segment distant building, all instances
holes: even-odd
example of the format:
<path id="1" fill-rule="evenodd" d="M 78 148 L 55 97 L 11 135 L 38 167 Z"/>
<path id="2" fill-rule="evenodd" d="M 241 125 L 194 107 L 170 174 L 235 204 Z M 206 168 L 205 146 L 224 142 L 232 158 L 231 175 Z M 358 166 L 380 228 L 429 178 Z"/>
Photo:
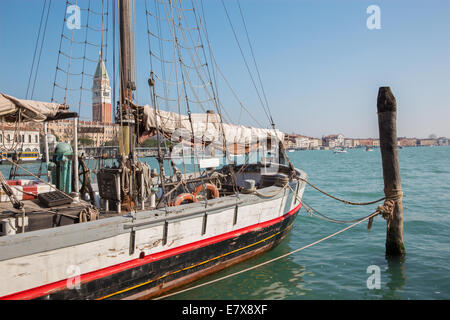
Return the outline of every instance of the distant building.
<path id="1" fill-rule="evenodd" d="M 340 147 L 344 146 L 344 142 L 345 140 L 343 135 L 341 134 L 333 134 L 335 135 L 330 135 L 322 137 L 322 140 L 323 146 L 326 146 L 330 148 L 339 147 Z"/>
<path id="2" fill-rule="evenodd" d="M 322 145 L 322 139 L 318 138 L 315 138 L 297 134 L 285 134 L 285 138 L 284 143 L 285 148 L 292 149 L 308 150 L 317 149 L 321 147 Z"/>
<path id="3" fill-rule="evenodd" d="M 359 140 L 359 144 L 360 146 L 369 147 L 374 147 L 379 146 L 379 140 L 373 139 L 374 138 L 370 138 L 368 139 L 357 139 Z"/>
<path id="4" fill-rule="evenodd" d="M 92 146 L 102 146 L 106 143 L 112 141 L 117 140 L 118 135 L 119 125 L 113 123 L 111 103 L 111 89 L 108 75 L 104 61 L 100 58 L 94 75 L 92 91 L 92 115 L 93 121 L 78 121 L 78 139 L 88 139 L 92 141 Z M 74 135 L 74 124 L 73 120 L 61 120 L 57 121 L 48 122 L 48 131 L 55 136 L 58 141 L 72 143 Z"/>
<path id="5" fill-rule="evenodd" d="M 111 89 L 109 81 L 109 77 L 103 60 L 100 58 L 94 77 L 92 91 L 93 95 L 92 108 L 93 112 L 93 116 L 92 118 L 94 122 L 112 123 L 111 95 Z"/>
<path id="6" fill-rule="evenodd" d="M 398 139 L 398 145 L 404 147 L 413 147 L 417 146 L 417 139 L 415 138 L 411 138 L 401 137 L 399 138 Z"/>
<path id="7" fill-rule="evenodd" d="M 346 138 L 344 141 L 344 147 L 347 148 L 354 148 L 354 140 L 349 138 Z"/>
<path id="8" fill-rule="evenodd" d="M 417 141 L 418 146 L 433 146 L 437 145 L 437 140 L 435 139 L 418 139 Z"/>
<path id="9" fill-rule="evenodd" d="M 449 142 L 447 138 L 445 137 L 439 137 L 437 140 L 437 145 L 442 146 L 448 146 L 449 144 Z"/>
<path id="10" fill-rule="evenodd" d="M 285 134 L 284 143 L 284 147 L 287 149 L 295 148 L 296 146 L 296 139 L 297 135 L 293 134 Z"/>
<path id="11" fill-rule="evenodd" d="M 380 140 L 378 139 L 373 139 L 373 147 L 380 147 Z"/>
<path id="12" fill-rule="evenodd" d="M 34 126 L 30 124 L 21 125 L 17 129 L 13 124 L 5 123 L 0 123 L 0 149 L 5 152 L 11 150 L 21 151 L 28 152 L 40 152 L 40 133 L 39 126 Z"/>
<path id="13" fill-rule="evenodd" d="M 310 149 L 317 149 L 321 147 L 322 145 L 322 139 L 316 138 L 311 138 L 310 141 Z"/>
<path id="14" fill-rule="evenodd" d="M 119 124 L 97 122 L 93 121 L 80 121 L 78 123 L 78 138 L 79 140 L 83 138 L 89 139 L 93 141 L 93 146 L 103 146 L 107 142 L 117 139 L 119 127 Z M 61 120 L 59 121 L 48 122 L 48 132 L 54 134 L 58 140 L 58 141 L 71 143 L 73 141 L 74 131 L 74 124 L 73 120 Z"/>

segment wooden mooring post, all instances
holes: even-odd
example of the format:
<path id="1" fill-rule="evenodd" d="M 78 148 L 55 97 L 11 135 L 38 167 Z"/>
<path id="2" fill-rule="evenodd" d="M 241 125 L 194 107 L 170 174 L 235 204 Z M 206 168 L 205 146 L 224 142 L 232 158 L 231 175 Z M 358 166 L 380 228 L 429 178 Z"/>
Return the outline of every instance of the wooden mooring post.
<path id="1" fill-rule="evenodd" d="M 396 100 L 390 88 L 391 87 L 379 87 L 377 104 L 379 131 L 384 183 L 384 191 L 386 198 L 384 207 L 390 209 L 388 215 L 383 215 L 387 221 L 386 250 L 386 256 L 402 256 L 406 253 L 403 238 L 403 212 L 402 199 L 401 180 L 398 155 L 396 119 L 397 109 Z"/>

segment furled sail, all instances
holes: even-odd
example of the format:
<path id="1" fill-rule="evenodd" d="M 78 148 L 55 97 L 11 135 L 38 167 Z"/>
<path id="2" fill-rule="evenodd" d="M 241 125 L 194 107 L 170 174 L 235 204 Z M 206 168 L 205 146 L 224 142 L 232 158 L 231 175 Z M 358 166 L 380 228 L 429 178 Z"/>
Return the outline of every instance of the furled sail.
<path id="1" fill-rule="evenodd" d="M 2 93 L 0 93 L 0 116 L 4 121 L 11 122 L 18 121 L 20 113 L 20 120 L 26 122 L 28 121 L 33 122 L 41 122 L 46 120 L 49 118 L 54 118 L 60 111 L 67 109 L 66 106 L 57 103 L 53 103 L 30 100 L 19 99 Z"/>
<path id="2" fill-rule="evenodd" d="M 166 138 L 171 138 L 175 140 L 192 141 L 201 141 L 216 142 L 225 139 L 226 144 L 252 145 L 268 139 L 284 141 L 284 133 L 278 130 L 270 129 L 258 128 L 222 123 L 220 116 L 213 112 L 201 113 L 193 113 L 189 116 L 167 111 L 157 110 L 149 105 L 143 106 L 143 117 L 144 131 L 141 137 L 150 136 L 156 134 L 156 130 L 160 130 Z"/>

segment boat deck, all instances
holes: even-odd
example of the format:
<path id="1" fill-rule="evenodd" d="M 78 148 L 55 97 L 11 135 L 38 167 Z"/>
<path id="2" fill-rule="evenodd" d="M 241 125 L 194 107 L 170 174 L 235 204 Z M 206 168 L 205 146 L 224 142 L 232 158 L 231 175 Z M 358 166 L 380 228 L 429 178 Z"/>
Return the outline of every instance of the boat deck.
<path id="1" fill-rule="evenodd" d="M 80 212 L 90 204 L 82 200 L 68 204 L 49 208 L 39 202 L 39 199 L 22 201 L 26 214 L 27 220 L 25 224 L 25 232 L 26 232 L 74 224 L 79 222 Z M 10 218 L 16 218 L 21 216 L 21 211 L 14 209 L 10 202 L 0 202 L 0 221 Z M 102 212 L 98 217 L 101 219 L 119 215 L 113 212 Z M 21 226 L 13 226 L 17 229 L 16 233 L 21 233 Z"/>

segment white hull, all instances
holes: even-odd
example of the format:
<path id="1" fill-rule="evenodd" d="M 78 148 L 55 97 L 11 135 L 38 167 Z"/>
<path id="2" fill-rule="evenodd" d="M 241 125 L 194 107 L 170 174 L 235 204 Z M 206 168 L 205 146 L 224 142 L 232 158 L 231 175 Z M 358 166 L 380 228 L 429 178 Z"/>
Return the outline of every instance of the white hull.
<path id="1" fill-rule="evenodd" d="M 302 197 L 305 184 L 292 182 L 291 187 L 296 189 L 297 198 L 289 188 L 285 189 L 277 196 L 267 199 L 252 195 L 241 194 L 238 199 L 233 196 L 208 201 L 208 210 L 206 224 L 204 202 L 199 209 L 199 203 L 183 205 L 183 211 L 179 207 L 172 208 L 166 213 L 163 209 L 150 211 L 138 212 L 134 219 L 130 216 L 120 216 L 96 221 L 2 237 L 0 237 L 0 297 L 21 293 L 22 295 L 8 297 L 13 299 L 34 298 L 31 289 L 64 281 L 69 286 L 85 276 L 103 269 L 108 270 L 126 262 L 174 248 L 179 248 L 188 244 L 211 238 L 277 218 L 299 205 L 298 199 Z M 269 187 L 259 191 L 269 194 L 281 188 Z M 134 240 L 134 246 L 129 246 Z M 238 205 L 237 215 L 235 209 Z"/>

